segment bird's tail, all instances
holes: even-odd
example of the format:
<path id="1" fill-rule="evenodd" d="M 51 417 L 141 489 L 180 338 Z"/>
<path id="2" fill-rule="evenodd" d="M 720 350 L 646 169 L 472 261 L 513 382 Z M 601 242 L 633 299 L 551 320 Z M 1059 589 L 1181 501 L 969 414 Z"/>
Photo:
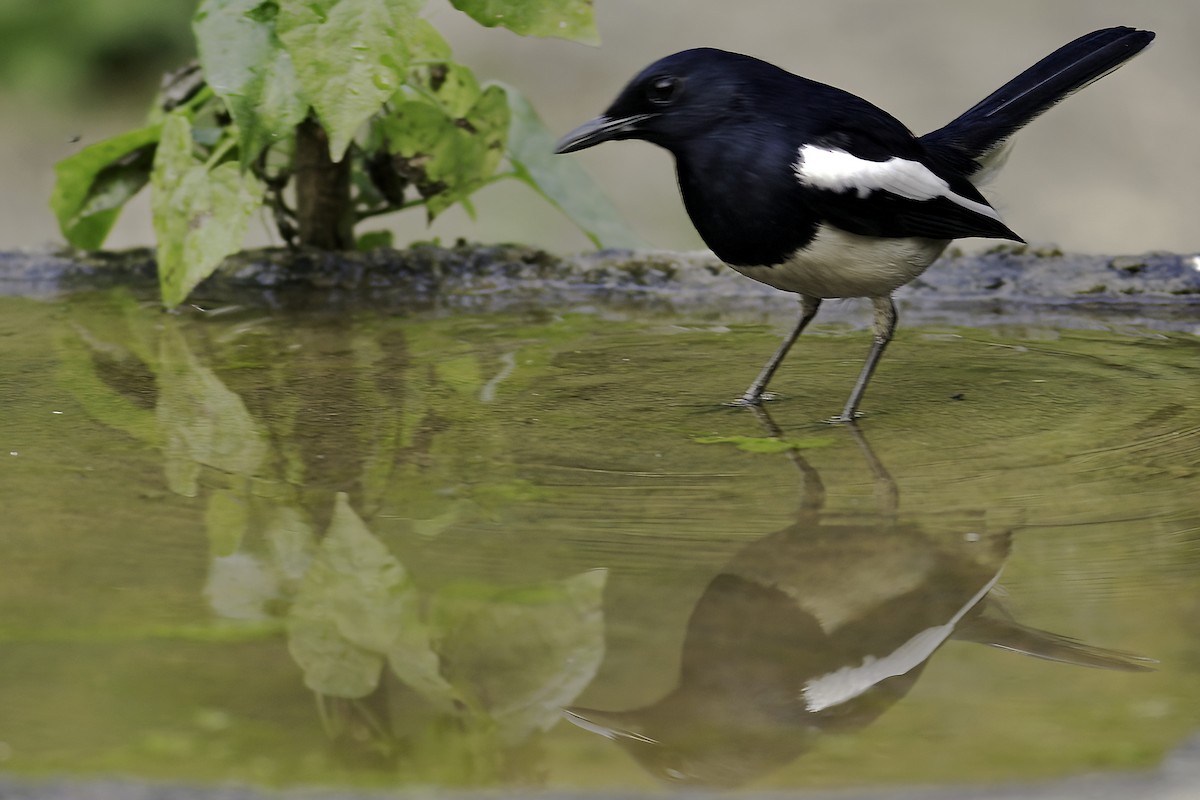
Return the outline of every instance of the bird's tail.
<path id="1" fill-rule="evenodd" d="M 1060 101 L 1116 69 L 1148 46 L 1156 35 L 1152 32 L 1123 27 L 1114 27 L 1089 33 L 1061 47 L 1010 81 L 944 127 L 922 137 L 922 142 L 934 152 L 955 161 L 970 174 L 984 168 L 990 157 L 999 152 L 1012 134 Z"/>
<path id="2" fill-rule="evenodd" d="M 986 614 L 974 618 L 960 626 L 954 633 L 956 639 L 981 643 L 1042 659 L 1080 666 L 1128 672 L 1153 671 L 1156 660 L 1128 652 L 1097 647 L 1054 633 L 1022 625 L 1010 619 Z"/>

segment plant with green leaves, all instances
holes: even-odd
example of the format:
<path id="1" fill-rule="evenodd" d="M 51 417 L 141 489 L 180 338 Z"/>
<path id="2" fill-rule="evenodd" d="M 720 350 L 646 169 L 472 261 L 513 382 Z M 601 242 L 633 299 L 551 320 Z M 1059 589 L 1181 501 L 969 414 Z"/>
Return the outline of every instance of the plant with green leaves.
<path id="1" fill-rule="evenodd" d="M 86 147 L 57 165 L 57 182 L 51 203 L 67 241 L 83 250 L 100 248 L 126 202 L 150 184 L 162 301 L 174 307 L 241 246 L 251 219 L 260 208 L 269 208 L 282 239 L 290 245 L 339 250 L 390 242 L 386 234 L 354 235 L 357 223 L 381 215 L 422 205 L 430 220 L 457 203 L 473 216 L 471 194 L 495 181 L 511 177 L 525 183 L 567 214 L 597 246 L 629 246 L 633 237 L 573 160 L 552 158 L 553 139 L 526 99 L 511 86 L 480 82 L 468 68 L 454 61 L 448 43 L 420 14 L 427 0 L 202 0 L 192 20 L 200 65 L 169 76 L 145 126 Z M 450 0 L 453 5 L 487 27 L 501 25 L 523 35 L 563 37 L 593 44 L 597 39 L 590 0 Z"/>

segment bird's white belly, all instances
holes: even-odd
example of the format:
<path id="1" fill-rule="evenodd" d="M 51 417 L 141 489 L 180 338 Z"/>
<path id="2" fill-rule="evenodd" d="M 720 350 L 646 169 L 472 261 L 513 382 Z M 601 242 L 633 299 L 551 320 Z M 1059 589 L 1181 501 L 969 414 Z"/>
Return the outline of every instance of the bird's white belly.
<path id="1" fill-rule="evenodd" d="M 812 242 L 785 262 L 774 266 L 732 266 L 735 270 L 755 280 L 782 290 L 820 298 L 865 297 L 883 297 L 917 277 L 937 258 L 948 244 L 948 240 L 921 238 L 886 238 L 856 235 L 823 223 Z"/>

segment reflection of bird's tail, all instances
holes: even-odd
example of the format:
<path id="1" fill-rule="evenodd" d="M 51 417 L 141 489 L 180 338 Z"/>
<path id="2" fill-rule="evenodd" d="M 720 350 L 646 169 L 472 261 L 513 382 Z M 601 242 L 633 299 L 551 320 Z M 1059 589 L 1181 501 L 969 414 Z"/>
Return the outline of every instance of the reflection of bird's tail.
<path id="1" fill-rule="evenodd" d="M 1137 672 L 1153 670 L 1157 662 L 1153 659 L 1126 652 L 1095 647 L 1061 635 L 1022 625 L 1012 620 L 987 616 L 978 616 L 961 624 L 955 632 L 955 639 L 975 642 L 1043 659 L 1092 668 Z"/>

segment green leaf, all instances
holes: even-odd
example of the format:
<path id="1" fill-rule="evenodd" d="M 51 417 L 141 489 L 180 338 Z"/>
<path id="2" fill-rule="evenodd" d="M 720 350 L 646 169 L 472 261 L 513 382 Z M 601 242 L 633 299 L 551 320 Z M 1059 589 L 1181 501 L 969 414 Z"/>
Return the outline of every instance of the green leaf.
<path id="1" fill-rule="evenodd" d="M 134 196 L 149 181 L 155 146 L 160 136 L 160 125 L 154 125 L 122 134 L 86 147 L 55 165 L 56 181 L 50 202 L 59 222 L 62 233 L 71 244 L 82 249 L 96 249 L 100 247 L 114 224 L 124 203 Z"/>
<path id="2" fill-rule="evenodd" d="M 378 685 L 384 660 L 379 654 L 358 647 L 342 636 L 334 620 L 314 617 L 293 616 L 288 623 L 288 647 L 290 653 L 303 672 L 305 685 L 312 691 L 335 697 L 360 698 L 369 695 Z"/>
<path id="3" fill-rule="evenodd" d="M 384 104 L 403 84 L 412 54 L 404 31 L 418 22 L 417 14 L 425 0 L 279 0 L 279 13 L 276 19 L 277 33 L 291 57 L 301 86 L 330 137 L 330 152 L 335 161 L 341 159 L 361 124 L 382 108 Z"/>
<path id="4" fill-rule="evenodd" d="M 515 88 L 504 86 L 511 114 L 511 126 L 508 137 L 507 157 L 519 178 L 558 208 L 588 236 L 595 246 L 603 248 L 635 248 L 640 241 L 621 219 L 613 205 L 575 159 L 554 155 L 555 139 L 525 97 Z"/>
<path id="5" fill-rule="evenodd" d="M 453 54 L 449 44 L 441 34 L 427 19 L 417 18 L 406 27 L 402 33 L 410 52 L 410 56 L 413 61 L 448 61 Z"/>
<path id="6" fill-rule="evenodd" d="M 210 554 L 217 557 L 230 556 L 237 552 L 250 526 L 248 503 L 245 497 L 226 489 L 217 489 L 210 494 L 205 514 L 205 525 L 208 535 Z"/>
<path id="7" fill-rule="evenodd" d="M 471 95 L 470 82 L 461 77 L 449 91 L 446 106 L 423 99 L 410 100 L 397 105 L 392 115 L 382 121 L 380 128 L 401 174 L 414 184 L 425 200 L 430 220 L 458 201 L 463 203 L 469 195 L 486 184 L 493 176 L 504 154 L 505 141 L 509 128 L 509 113 L 504 93 L 499 87 L 490 87 L 481 93 L 463 116 L 456 116 L 451 109 L 463 106 L 463 98 Z"/>
<path id="8" fill-rule="evenodd" d="M 202 466 L 245 479 L 259 475 L 269 451 L 267 439 L 239 395 L 227 388 L 218 376 L 196 358 L 179 328 L 170 323 L 163 327 L 158 346 L 156 378 L 159 394 L 155 411 L 164 443 L 164 457 L 169 489 L 184 496 L 195 496 L 198 491 L 197 479 Z"/>
<path id="9" fill-rule="evenodd" d="M 828 437 L 815 437 L 804 439 L 782 439 L 774 437 L 718 436 L 694 437 L 695 442 L 701 444 L 735 444 L 738 449 L 748 452 L 770 454 L 784 452 L 791 450 L 815 449 L 832 445 L 835 440 Z"/>
<path id="10" fill-rule="evenodd" d="M 439 707 L 451 708 L 457 694 L 439 673 L 439 660 L 430 643 L 431 635 L 420 616 L 420 597 L 404 567 L 369 530 L 350 506 L 346 494 L 339 493 L 328 531 L 301 584 L 288 618 L 289 649 L 303 670 L 308 687 L 327 695 L 349 698 L 364 697 L 376 688 L 385 659 L 400 679 Z"/>
<path id="11" fill-rule="evenodd" d="M 289 506 L 283 505 L 276 507 L 264 530 L 264 539 L 269 543 L 276 569 L 288 580 L 300 580 L 307 571 L 316 549 L 316 537 L 305 516 L 298 510 Z"/>
<path id="12" fill-rule="evenodd" d="M 436 64 L 430 71 L 429 88 L 444 111 L 451 117 L 462 117 L 467 115 L 479 100 L 482 94 L 480 85 L 473 72 L 466 66 L 455 63 Z"/>
<path id="13" fill-rule="evenodd" d="M 261 623 L 273 619 L 271 607 L 281 597 L 278 575 L 256 557 L 247 553 L 236 552 L 226 555 L 216 555 L 210 560 L 208 576 L 204 586 L 203 593 L 212 611 L 219 617 L 244 623 L 252 622 Z"/>
<path id="14" fill-rule="evenodd" d="M 158 271 L 163 302 L 169 307 L 181 303 L 199 282 L 216 270 L 225 257 L 240 248 L 251 216 L 261 206 L 263 187 L 251 174 L 241 172 L 236 164 L 227 161 L 211 169 L 195 160 L 192 154 L 191 124 L 184 113 L 171 113 L 165 120 L 152 175 L 152 213 L 157 242 Z"/>
<path id="15" fill-rule="evenodd" d="M 305 117 L 308 107 L 290 56 L 275 33 L 275 18 L 279 8 L 273 0 L 203 0 L 195 15 L 193 25 L 200 59 L 208 85 L 221 97 L 238 127 L 241 165 L 246 169 L 265 147 L 287 136 Z"/>
<path id="16" fill-rule="evenodd" d="M 605 651 L 604 636 L 603 594 L 607 573 L 602 569 L 532 586 L 500 589 L 463 584 L 446 586 L 434 599 L 433 617 L 442 636 L 440 651 L 445 661 L 448 680 L 472 693 L 496 724 L 502 737 L 509 742 L 521 741 L 535 730 L 546 730 L 561 719 L 561 709 L 575 700 L 595 675 Z"/>
<path id="17" fill-rule="evenodd" d="M 56 326 L 53 339 L 57 345 L 58 379 L 92 419 L 157 449 L 163 446 L 163 438 L 155 413 L 138 387 L 155 385 L 156 345 L 148 342 L 158 336 L 157 325 L 151 326 L 137 300 L 122 291 L 112 293 L 94 293 L 87 304 L 81 304 L 73 313 L 71 326 Z M 114 374 L 123 376 L 121 381 L 112 380 Z"/>
<path id="18" fill-rule="evenodd" d="M 563 38 L 590 44 L 599 44 L 599 38 L 594 21 L 593 0 L 451 0 L 453 5 L 486 27 L 502 26 L 522 35 Z"/>

